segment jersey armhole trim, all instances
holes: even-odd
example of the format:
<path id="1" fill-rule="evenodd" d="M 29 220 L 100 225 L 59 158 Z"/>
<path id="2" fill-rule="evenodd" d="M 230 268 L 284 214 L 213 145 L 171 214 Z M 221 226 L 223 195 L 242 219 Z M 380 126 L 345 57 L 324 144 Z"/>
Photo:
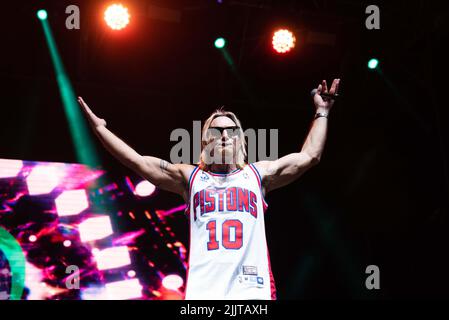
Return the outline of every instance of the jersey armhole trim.
<path id="1" fill-rule="evenodd" d="M 255 175 L 259 185 L 260 190 L 263 203 L 264 209 L 265 212 L 268 207 L 268 203 L 266 202 L 262 188 L 262 180 L 260 174 L 255 165 L 251 163 L 249 166 L 251 168 Z"/>
<path id="2" fill-rule="evenodd" d="M 189 212 L 190 214 L 190 200 L 191 190 L 194 179 L 196 175 L 199 170 L 199 166 L 196 166 L 191 173 L 188 182 L 188 199 L 185 211 L 185 214 L 189 214 L 188 215 L 190 218 Z"/>

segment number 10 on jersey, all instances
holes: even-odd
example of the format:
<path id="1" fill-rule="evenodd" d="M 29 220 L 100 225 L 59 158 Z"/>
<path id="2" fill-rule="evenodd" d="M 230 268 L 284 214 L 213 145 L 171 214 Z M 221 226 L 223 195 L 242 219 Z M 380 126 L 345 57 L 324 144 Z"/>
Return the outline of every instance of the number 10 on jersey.
<path id="1" fill-rule="evenodd" d="M 221 241 L 222 245 L 225 249 L 230 249 L 237 250 L 241 248 L 243 242 L 242 238 L 243 230 L 243 225 L 241 221 L 236 219 L 232 219 L 224 221 L 221 225 L 222 233 Z M 207 250 L 215 250 L 219 248 L 220 243 L 217 239 L 217 232 L 216 234 L 217 226 L 217 220 L 212 220 L 207 223 L 206 228 L 209 232 L 209 240 L 207 244 Z M 231 241 L 231 229 L 233 229 L 235 234 L 235 239 Z M 220 222 L 218 222 L 218 227 L 220 227 Z"/>

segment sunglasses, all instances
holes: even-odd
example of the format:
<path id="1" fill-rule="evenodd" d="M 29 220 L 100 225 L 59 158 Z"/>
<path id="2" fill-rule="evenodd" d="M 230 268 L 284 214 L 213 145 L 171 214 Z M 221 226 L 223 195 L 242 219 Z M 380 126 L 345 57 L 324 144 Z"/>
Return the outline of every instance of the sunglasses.
<path id="1" fill-rule="evenodd" d="M 240 127 L 236 126 L 232 126 L 228 127 L 209 127 L 208 129 L 208 133 L 215 138 L 221 138 L 224 131 L 226 131 L 227 135 L 227 136 L 231 138 L 236 137 L 239 135 L 239 131 Z"/>

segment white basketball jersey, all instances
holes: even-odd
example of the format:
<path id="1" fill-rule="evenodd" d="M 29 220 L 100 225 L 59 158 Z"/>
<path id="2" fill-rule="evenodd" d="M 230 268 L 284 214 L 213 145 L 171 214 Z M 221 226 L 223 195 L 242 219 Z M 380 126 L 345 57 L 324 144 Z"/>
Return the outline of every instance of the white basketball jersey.
<path id="1" fill-rule="evenodd" d="M 189 202 L 186 209 L 190 223 L 190 247 L 185 299 L 201 300 L 206 299 L 235 299 L 239 300 L 250 299 L 276 299 L 276 293 L 265 236 L 264 215 L 267 205 L 263 197 L 261 186 L 261 178 L 255 166 L 250 164 L 227 174 L 218 174 L 204 171 L 196 167 L 191 174 L 189 181 Z"/>

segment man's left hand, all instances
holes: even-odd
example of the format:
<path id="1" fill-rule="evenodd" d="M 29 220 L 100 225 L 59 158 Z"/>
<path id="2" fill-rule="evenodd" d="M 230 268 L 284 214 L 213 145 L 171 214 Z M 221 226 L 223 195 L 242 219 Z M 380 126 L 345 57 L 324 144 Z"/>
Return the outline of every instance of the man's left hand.
<path id="1" fill-rule="evenodd" d="M 340 79 L 334 79 L 331 87 L 329 91 L 328 92 L 326 80 L 323 80 L 321 84 L 318 86 L 317 91 L 313 98 L 317 113 L 318 112 L 322 111 L 326 112 L 329 112 L 333 105 L 335 101 L 336 100 L 325 97 L 323 97 L 319 94 L 323 93 L 327 93 L 332 95 L 337 94 L 340 81 Z"/>

